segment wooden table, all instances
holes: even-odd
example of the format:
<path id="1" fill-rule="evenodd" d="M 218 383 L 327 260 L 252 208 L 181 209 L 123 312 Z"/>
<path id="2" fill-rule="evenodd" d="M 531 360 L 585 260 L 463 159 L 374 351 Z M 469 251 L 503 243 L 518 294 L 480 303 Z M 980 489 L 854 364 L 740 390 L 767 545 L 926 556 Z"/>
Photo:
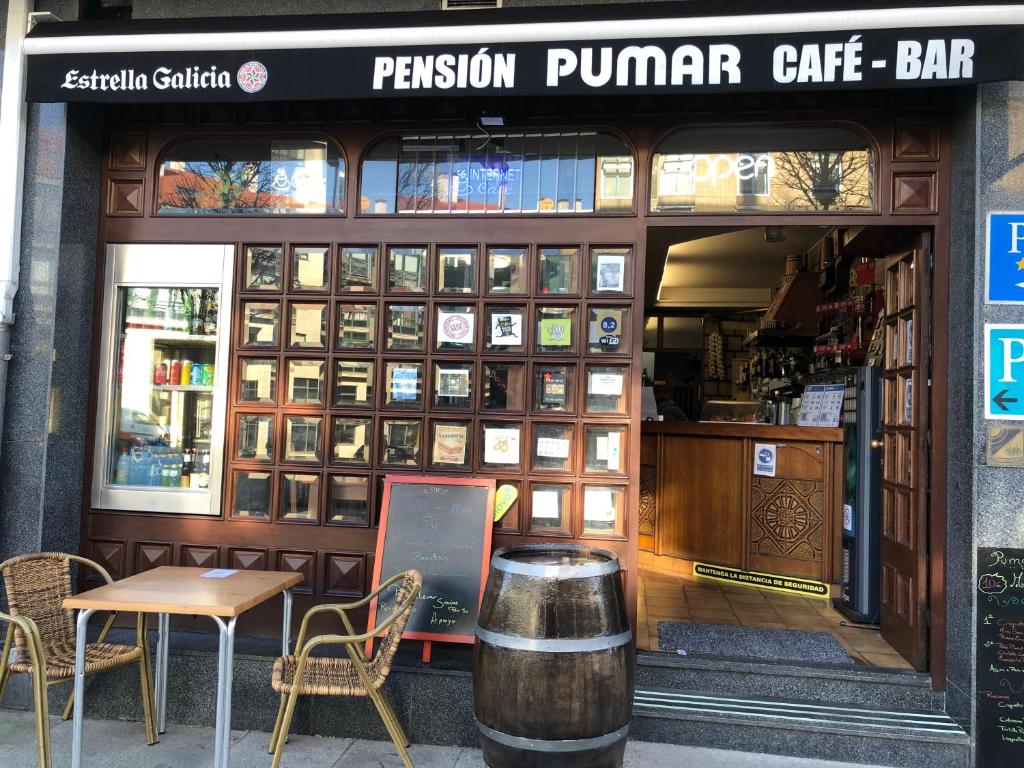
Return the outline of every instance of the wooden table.
<path id="1" fill-rule="evenodd" d="M 76 643 L 75 696 L 72 755 L 72 768 L 80 768 L 84 701 L 86 631 L 89 618 L 96 610 L 153 613 L 158 615 L 159 638 L 156 653 L 155 676 L 157 729 L 161 734 L 165 731 L 170 614 L 208 616 L 217 624 L 219 631 L 217 701 L 214 758 L 214 768 L 229 768 L 231 699 L 235 627 L 238 615 L 283 592 L 282 655 L 289 655 L 292 598 L 291 589 L 303 579 L 300 573 L 222 570 L 163 566 L 66 598 L 62 605 L 68 609 L 78 609 Z"/>

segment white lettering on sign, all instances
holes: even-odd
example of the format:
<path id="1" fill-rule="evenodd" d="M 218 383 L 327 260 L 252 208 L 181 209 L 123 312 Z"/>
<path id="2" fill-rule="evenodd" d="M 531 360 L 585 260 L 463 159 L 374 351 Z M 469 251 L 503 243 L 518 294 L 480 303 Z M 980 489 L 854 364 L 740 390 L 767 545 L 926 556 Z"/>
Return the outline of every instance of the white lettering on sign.
<path id="1" fill-rule="evenodd" d="M 1024 222 L 1010 222 L 1011 238 L 1011 247 L 1008 252 L 1012 254 L 1021 254 L 1020 245 L 1021 241 L 1024 240 L 1024 234 L 1022 234 L 1022 229 L 1024 229 Z"/>
<path id="2" fill-rule="evenodd" d="M 1003 345 L 1003 376 L 997 380 L 1001 383 L 1017 383 L 1017 379 L 1013 375 L 1013 366 L 1018 363 L 1024 363 L 1024 338 L 1011 338 L 997 339 Z M 1021 353 L 1015 356 L 1013 350 L 1019 347 Z"/>
<path id="3" fill-rule="evenodd" d="M 379 56 L 375 58 L 372 83 L 373 90 L 384 90 L 388 85 L 395 90 L 408 90 L 464 88 L 512 88 L 515 84 L 515 67 L 516 53 L 488 53 L 487 47 L 479 49 L 475 54 L 451 54 L 408 56 Z"/>
<path id="4" fill-rule="evenodd" d="M 616 86 L 662 86 L 667 85 L 741 83 L 740 50 L 732 44 L 713 44 L 708 46 L 707 56 L 695 45 L 686 44 L 675 48 L 670 56 L 657 45 L 627 46 L 616 55 L 611 47 L 594 48 L 588 47 L 581 48 L 579 54 L 568 48 L 552 48 L 547 51 L 546 83 L 548 87 L 558 87 L 562 80 L 578 73 L 582 82 L 590 87 L 602 87 L 614 80 Z"/>
<path id="5" fill-rule="evenodd" d="M 212 66 L 205 70 L 196 66 L 175 70 L 165 67 L 157 67 L 150 76 L 132 69 L 124 69 L 111 73 L 102 73 L 95 69 L 84 73 L 74 68 L 66 72 L 64 81 L 60 87 L 64 89 L 77 89 L 93 91 L 144 91 L 149 89 L 150 82 L 156 90 L 186 90 L 231 89 L 232 85 L 231 72 Z"/>
<path id="6" fill-rule="evenodd" d="M 975 50 L 974 40 L 968 39 L 932 39 L 924 46 L 916 40 L 898 41 L 897 47 L 895 76 L 897 80 L 939 80 L 969 78 L 973 77 L 973 57 Z"/>
<path id="7" fill-rule="evenodd" d="M 863 45 L 860 41 L 860 35 L 855 35 L 844 43 L 806 44 L 799 47 L 787 44 L 776 47 L 773 57 L 773 75 L 776 82 L 783 83 L 812 83 L 841 81 L 846 82 L 854 82 L 862 80 L 861 70 Z"/>

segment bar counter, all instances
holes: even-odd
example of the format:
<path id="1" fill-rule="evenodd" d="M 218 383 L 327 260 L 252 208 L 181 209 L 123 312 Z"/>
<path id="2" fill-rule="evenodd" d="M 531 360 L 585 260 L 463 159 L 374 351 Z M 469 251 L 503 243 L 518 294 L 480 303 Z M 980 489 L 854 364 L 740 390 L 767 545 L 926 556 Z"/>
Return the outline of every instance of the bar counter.
<path id="1" fill-rule="evenodd" d="M 656 554 L 751 570 L 828 582 L 834 581 L 833 563 L 837 563 L 841 522 L 843 429 L 821 428 L 730 422 L 647 422 L 642 423 L 641 466 L 648 495 L 641 518 L 641 547 L 653 549 Z M 754 474 L 755 444 L 776 445 L 776 464 L 774 477 Z"/>

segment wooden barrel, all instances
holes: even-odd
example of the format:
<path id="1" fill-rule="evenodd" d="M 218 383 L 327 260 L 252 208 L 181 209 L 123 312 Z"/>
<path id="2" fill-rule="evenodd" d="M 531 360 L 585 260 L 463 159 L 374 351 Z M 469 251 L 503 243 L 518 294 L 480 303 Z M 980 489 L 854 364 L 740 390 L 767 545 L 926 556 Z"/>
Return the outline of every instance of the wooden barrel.
<path id="1" fill-rule="evenodd" d="M 635 663 L 635 644 L 628 620 L 617 556 L 610 551 L 575 545 L 540 544 L 503 548 L 494 553 L 478 620 L 474 659 L 474 701 L 485 761 L 493 768 L 621 768 L 627 732 L 632 713 Z"/>

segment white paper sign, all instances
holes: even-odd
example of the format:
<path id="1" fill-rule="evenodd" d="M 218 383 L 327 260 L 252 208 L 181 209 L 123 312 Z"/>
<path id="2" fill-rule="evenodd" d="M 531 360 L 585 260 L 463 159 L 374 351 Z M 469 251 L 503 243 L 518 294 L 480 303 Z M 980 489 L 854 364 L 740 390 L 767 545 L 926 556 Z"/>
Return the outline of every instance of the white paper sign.
<path id="1" fill-rule="evenodd" d="M 467 344 L 472 343 L 475 324 L 475 317 L 472 313 L 452 312 L 438 311 L 437 341 L 441 343 L 450 343 Z"/>
<path id="2" fill-rule="evenodd" d="M 560 518 L 559 503 L 559 493 L 556 491 L 550 491 L 534 490 L 532 497 L 532 518 L 555 519 Z"/>
<path id="3" fill-rule="evenodd" d="M 595 442 L 595 457 L 598 461 L 602 461 L 606 462 L 606 471 L 618 471 L 620 458 L 620 434 L 616 432 L 611 432 L 604 436 L 597 436 Z"/>
<path id="4" fill-rule="evenodd" d="M 590 382 L 589 390 L 590 394 L 620 396 L 623 390 L 623 375 L 611 373 L 591 373 L 589 378 Z"/>
<path id="5" fill-rule="evenodd" d="M 754 447 L 754 474 L 762 476 L 775 477 L 776 473 L 776 462 L 777 446 L 773 444 L 764 444 L 756 443 Z"/>
<path id="6" fill-rule="evenodd" d="M 606 488 L 593 488 L 587 487 L 585 491 L 584 506 L 584 515 L 586 520 L 596 522 L 614 522 L 616 514 L 611 490 Z"/>
<path id="7" fill-rule="evenodd" d="M 489 429 L 485 427 L 484 434 L 484 462 L 490 464 L 518 464 L 520 459 L 520 433 L 518 429 L 502 428 Z"/>
<path id="8" fill-rule="evenodd" d="M 595 290 L 620 292 L 624 291 L 625 263 L 625 256 L 618 254 L 598 254 L 596 268 L 597 272 Z"/>
<path id="9" fill-rule="evenodd" d="M 494 312 L 491 316 L 491 345 L 496 346 L 520 346 L 523 342 L 522 334 L 523 324 L 523 317 L 521 313 L 511 312 Z"/>
<path id="10" fill-rule="evenodd" d="M 558 438 L 538 438 L 536 452 L 539 457 L 560 458 L 568 458 L 569 455 L 570 441 Z"/>
<path id="11" fill-rule="evenodd" d="M 202 577 L 209 578 L 225 578 L 238 573 L 238 569 L 213 569 L 199 575 Z"/>

